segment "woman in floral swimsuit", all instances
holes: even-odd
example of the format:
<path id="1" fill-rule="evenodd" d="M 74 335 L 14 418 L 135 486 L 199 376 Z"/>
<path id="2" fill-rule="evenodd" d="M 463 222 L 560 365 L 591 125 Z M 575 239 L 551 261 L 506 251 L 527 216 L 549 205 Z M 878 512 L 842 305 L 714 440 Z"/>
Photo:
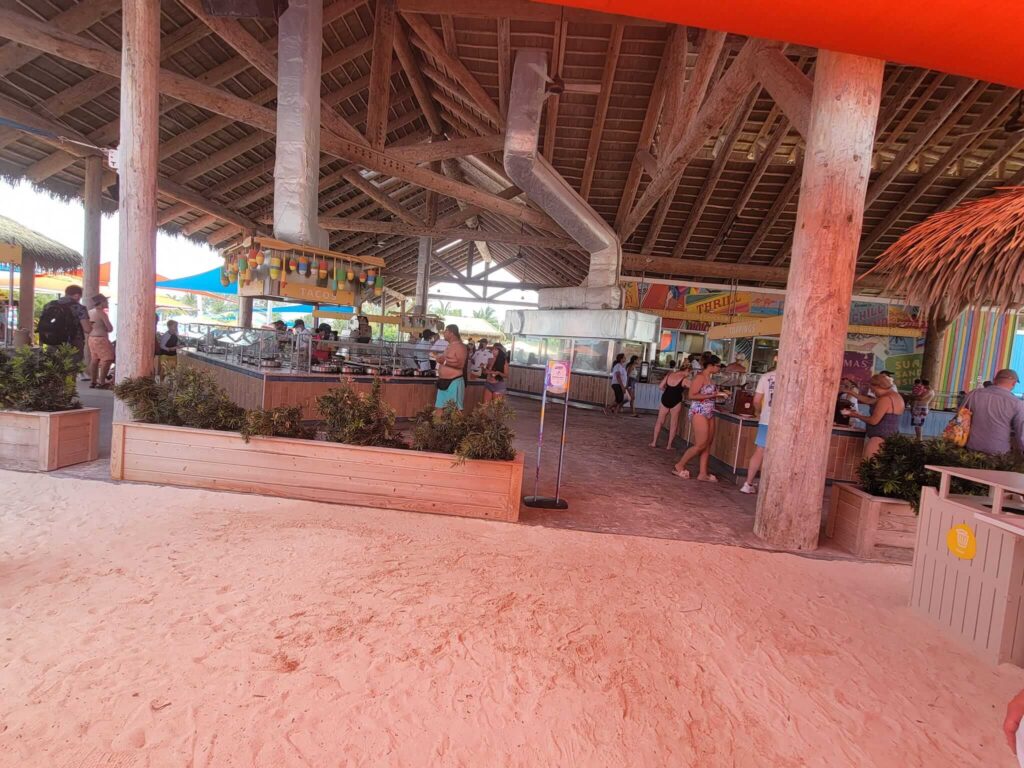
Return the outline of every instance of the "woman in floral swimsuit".
<path id="1" fill-rule="evenodd" d="M 724 395 L 712 381 L 712 376 L 721 370 L 721 360 L 717 356 L 709 355 L 703 361 L 703 370 L 695 376 L 690 386 L 691 400 L 689 415 L 694 430 L 694 442 L 675 466 L 674 474 L 686 480 L 691 477 L 687 464 L 695 458 L 699 458 L 699 480 L 717 483 L 717 477 L 709 473 L 708 468 L 710 447 L 715 433 L 715 421 L 714 414 L 716 400 Z"/>

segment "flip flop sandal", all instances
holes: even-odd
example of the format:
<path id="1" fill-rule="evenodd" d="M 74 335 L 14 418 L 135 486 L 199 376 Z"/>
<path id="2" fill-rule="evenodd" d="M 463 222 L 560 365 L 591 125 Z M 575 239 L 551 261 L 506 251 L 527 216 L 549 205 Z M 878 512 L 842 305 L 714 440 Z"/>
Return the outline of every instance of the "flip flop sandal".
<path id="1" fill-rule="evenodd" d="M 691 479 L 690 472 L 686 469 L 679 471 L 673 471 L 672 474 L 682 479 L 687 480 Z"/>

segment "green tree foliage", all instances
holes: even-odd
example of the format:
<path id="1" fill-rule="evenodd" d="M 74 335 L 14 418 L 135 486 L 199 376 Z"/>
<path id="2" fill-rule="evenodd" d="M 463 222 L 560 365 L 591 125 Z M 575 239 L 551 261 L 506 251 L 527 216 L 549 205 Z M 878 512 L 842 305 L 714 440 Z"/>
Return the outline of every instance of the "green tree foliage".
<path id="1" fill-rule="evenodd" d="M 402 448 L 406 447 L 395 428 L 396 412 L 382 399 L 380 378 L 375 378 L 370 393 L 359 393 L 347 382 L 317 398 L 318 408 L 323 420 L 323 431 L 328 441 L 354 445 Z"/>
<path id="2" fill-rule="evenodd" d="M 304 425 L 302 415 L 302 408 L 298 406 L 282 406 L 268 410 L 256 409 L 246 411 L 243 420 L 240 432 L 247 443 L 252 436 L 274 437 L 305 438 L 312 438 L 312 430 Z"/>
<path id="3" fill-rule="evenodd" d="M 81 408 L 77 391 L 76 378 L 83 366 L 75 359 L 77 352 L 74 347 L 65 344 L 58 347 L 24 347 L 16 351 L 11 358 L 0 352 L 0 407 L 14 410 L 52 412 Z"/>
<path id="4" fill-rule="evenodd" d="M 227 394 L 208 374 L 191 368 L 179 367 L 157 382 L 151 377 L 140 377 L 125 379 L 114 387 L 114 395 L 127 404 L 135 420 L 146 423 L 155 423 L 204 429 L 237 431 L 242 427 L 245 410 L 233 402 Z"/>
<path id="5" fill-rule="evenodd" d="M 461 459 L 510 460 L 515 458 L 514 435 L 511 424 L 515 417 L 514 410 L 501 398 L 478 407 L 469 414 L 459 410 L 450 402 L 440 413 L 431 408 L 426 408 L 417 415 L 413 435 L 413 448 L 417 450 L 454 454 Z"/>
<path id="6" fill-rule="evenodd" d="M 499 322 L 497 314 L 493 307 L 489 306 L 473 310 L 472 317 L 484 320 L 497 329 L 499 328 Z"/>

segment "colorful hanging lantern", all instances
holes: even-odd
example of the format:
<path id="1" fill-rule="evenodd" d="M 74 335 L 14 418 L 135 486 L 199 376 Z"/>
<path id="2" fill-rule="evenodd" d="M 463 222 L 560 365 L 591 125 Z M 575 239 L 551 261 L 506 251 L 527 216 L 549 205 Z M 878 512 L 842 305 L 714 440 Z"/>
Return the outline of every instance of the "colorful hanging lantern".
<path id="1" fill-rule="evenodd" d="M 346 277 L 348 283 L 354 283 L 356 278 L 354 270 L 350 263 L 347 268 L 347 272 Z"/>
<path id="2" fill-rule="evenodd" d="M 374 285 L 376 278 L 376 274 L 374 269 L 369 269 L 367 275 L 367 283 L 372 286 Z"/>
<path id="3" fill-rule="evenodd" d="M 304 255 L 300 255 L 298 258 L 299 272 L 303 275 L 308 277 L 310 273 L 310 261 L 308 257 Z"/>
<path id="4" fill-rule="evenodd" d="M 328 283 L 329 290 L 333 293 L 338 290 L 338 267 L 336 263 L 331 271 L 330 275 L 331 275 L 330 279 Z"/>
<path id="5" fill-rule="evenodd" d="M 317 273 L 318 279 L 323 280 L 327 279 L 327 260 L 321 259 L 318 263 Z"/>
<path id="6" fill-rule="evenodd" d="M 378 297 L 383 295 L 384 288 L 384 281 L 383 276 L 378 276 L 374 285 L 374 295 Z"/>
<path id="7" fill-rule="evenodd" d="M 255 253 L 257 265 L 262 266 L 265 261 L 265 256 L 264 251 L 261 249 Z"/>
<path id="8" fill-rule="evenodd" d="M 364 284 L 367 282 L 368 276 L 366 271 L 361 271 L 359 274 L 359 282 Z"/>
<path id="9" fill-rule="evenodd" d="M 231 280 L 227 271 L 228 270 L 222 270 L 220 276 L 220 281 L 222 286 L 227 287 L 231 282 Z"/>
<path id="10" fill-rule="evenodd" d="M 239 267 L 237 258 L 231 258 L 228 264 L 228 272 L 231 277 L 234 278 L 238 275 L 239 271 Z"/>
<path id="11" fill-rule="evenodd" d="M 271 280 L 279 280 L 281 273 L 281 257 L 275 252 L 270 256 L 269 273 Z"/>
<path id="12" fill-rule="evenodd" d="M 288 260 L 288 272 L 295 273 L 298 269 L 298 260 L 296 255 L 292 254 Z"/>

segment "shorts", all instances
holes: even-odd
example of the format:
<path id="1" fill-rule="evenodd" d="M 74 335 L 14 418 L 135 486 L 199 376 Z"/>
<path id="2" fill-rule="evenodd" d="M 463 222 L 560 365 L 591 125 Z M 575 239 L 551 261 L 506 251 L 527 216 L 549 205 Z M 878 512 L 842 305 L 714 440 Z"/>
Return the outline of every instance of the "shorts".
<path id="1" fill-rule="evenodd" d="M 618 384 L 611 384 L 615 397 L 616 404 L 621 405 L 625 402 L 625 394 L 624 390 L 622 386 Z"/>
<path id="2" fill-rule="evenodd" d="M 493 394 L 505 394 L 507 390 L 507 383 L 503 380 L 501 381 L 487 381 L 486 386 L 487 390 Z"/>
<path id="3" fill-rule="evenodd" d="M 927 418 L 930 409 L 926 406 L 913 406 L 911 414 L 911 424 L 915 427 L 923 427 Z"/>
<path id="4" fill-rule="evenodd" d="M 763 449 L 766 448 L 768 432 L 768 425 L 759 423 L 755 440 L 755 446 Z"/>
<path id="5" fill-rule="evenodd" d="M 114 362 L 115 357 L 114 348 L 109 338 L 102 336 L 88 336 L 88 348 L 91 357 L 102 363 Z"/>
<path id="6" fill-rule="evenodd" d="M 465 382 L 462 377 L 453 379 L 446 390 L 442 390 L 438 387 L 435 400 L 435 408 L 444 408 L 447 403 L 454 402 L 459 410 L 463 410 L 464 406 L 464 392 Z"/>

